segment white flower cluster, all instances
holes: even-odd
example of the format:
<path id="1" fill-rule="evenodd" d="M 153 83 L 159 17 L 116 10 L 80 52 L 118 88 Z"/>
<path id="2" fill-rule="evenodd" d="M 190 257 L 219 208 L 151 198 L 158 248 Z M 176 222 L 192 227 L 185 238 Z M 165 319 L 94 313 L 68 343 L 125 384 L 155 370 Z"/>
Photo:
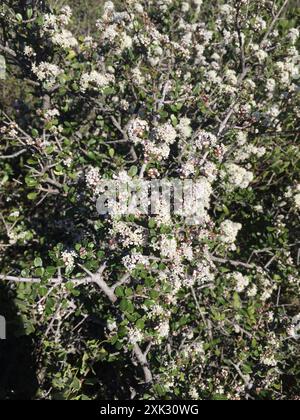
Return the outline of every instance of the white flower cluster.
<path id="1" fill-rule="evenodd" d="M 64 5 L 60 10 L 59 14 L 55 15 L 50 13 L 46 13 L 44 16 L 43 30 L 46 32 L 56 31 L 59 28 L 63 26 L 67 26 L 71 21 L 72 13 L 70 6 Z"/>
<path id="2" fill-rule="evenodd" d="M 10 123 L 10 124 L 6 126 L 2 126 L 0 129 L 0 133 L 3 135 L 4 133 L 7 137 L 16 138 L 18 137 L 19 128 L 17 123 L 13 122 Z"/>
<path id="3" fill-rule="evenodd" d="M 145 153 L 145 159 L 154 158 L 160 161 L 164 159 L 167 159 L 170 153 L 170 146 L 175 142 L 177 137 L 177 133 L 174 127 L 170 123 L 166 123 L 154 128 L 148 137 L 144 139 L 143 138 L 148 131 L 149 130 L 149 126 L 147 122 L 138 118 L 136 118 L 129 123 L 128 128 L 128 133 L 130 140 L 136 144 L 140 143 L 143 145 Z"/>
<path id="4" fill-rule="evenodd" d="M 184 258 L 188 260 L 188 261 L 192 261 L 194 257 L 193 247 L 187 244 L 188 243 L 183 243 L 180 248 L 180 252 Z"/>
<path id="5" fill-rule="evenodd" d="M 216 179 L 218 175 L 219 172 L 217 166 L 212 162 L 207 160 L 204 164 L 202 170 L 203 173 L 210 183 L 213 183 Z"/>
<path id="6" fill-rule="evenodd" d="M 101 180 L 100 170 L 99 168 L 91 167 L 87 172 L 85 177 L 87 185 L 89 188 L 95 190 L 99 184 Z"/>
<path id="7" fill-rule="evenodd" d="M 32 65 L 32 71 L 36 76 L 38 80 L 44 83 L 45 87 L 46 87 L 50 88 L 54 86 L 57 81 L 58 77 L 64 72 L 57 65 L 50 63 L 46 62 L 42 62 L 38 65 L 34 63 Z"/>
<path id="8" fill-rule="evenodd" d="M 119 54 L 125 50 L 131 48 L 133 44 L 133 40 L 131 36 L 126 33 L 127 26 L 128 26 L 132 19 L 132 17 L 129 13 L 125 12 L 116 12 L 113 2 L 106 2 L 104 5 L 104 9 L 102 17 L 96 23 L 96 27 L 102 32 L 101 36 L 101 40 L 103 44 L 110 45 L 111 47 L 115 47 L 115 52 Z"/>
<path id="9" fill-rule="evenodd" d="M 110 84 L 114 83 L 115 79 L 115 78 L 112 74 L 106 73 L 100 73 L 95 70 L 90 71 L 92 72 L 82 74 L 80 82 L 80 88 L 81 92 L 85 93 L 88 89 L 99 91 L 101 92 L 104 88 L 109 87 Z"/>
<path id="10" fill-rule="evenodd" d="M 149 265 L 149 259 L 148 257 L 141 254 L 135 253 L 133 253 L 124 257 L 123 256 L 122 262 L 125 268 L 130 272 L 134 271 L 139 265 L 146 267 L 150 266 Z"/>
<path id="11" fill-rule="evenodd" d="M 236 239 L 239 232 L 242 228 L 242 224 L 233 222 L 230 220 L 226 220 L 220 225 L 221 232 L 220 241 L 224 243 L 230 245 L 232 250 L 236 250 L 235 243 Z"/>
<path id="12" fill-rule="evenodd" d="M 75 259 L 77 256 L 78 255 L 74 252 L 76 251 L 63 251 L 61 255 L 62 261 L 64 262 L 66 269 L 67 273 L 72 271 L 75 265 Z"/>
<path id="13" fill-rule="evenodd" d="M 166 313 L 165 307 L 164 309 L 161 305 L 157 304 L 154 304 L 156 305 L 151 306 L 149 314 L 149 316 L 151 319 L 159 317 L 165 317 Z M 168 315 L 170 315 L 169 313 Z"/>
<path id="14" fill-rule="evenodd" d="M 276 88 L 276 83 L 275 79 L 271 78 L 267 79 L 265 86 L 266 89 L 270 96 L 271 95 L 274 93 L 274 92 Z"/>
<path id="15" fill-rule="evenodd" d="M 128 332 L 128 339 L 130 343 L 134 345 L 139 343 L 143 341 L 144 337 L 143 332 L 136 328 L 130 328 Z"/>
<path id="16" fill-rule="evenodd" d="M 286 192 L 285 195 L 286 198 L 292 199 L 293 206 L 296 210 L 300 210 L 300 184 L 299 184 L 294 187 L 289 187 Z"/>
<path id="17" fill-rule="evenodd" d="M 138 144 L 143 143 L 144 139 L 143 139 L 145 134 L 149 131 L 149 127 L 148 122 L 139 118 L 133 118 L 128 124 L 127 128 L 128 136 L 131 142 L 135 143 L 133 144 Z"/>
<path id="18" fill-rule="evenodd" d="M 28 57 L 35 57 L 36 55 L 35 51 L 34 50 L 31 46 L 25 45 L 24 50 L 24 54 Z"/>
<path id="19" fill-rule="evenodd" d="M 147 141 L 145 144 L 145 158 L 146 160 L 151 157 L 153 159 L 157 159 L 159 162 L 168 158 L 170 154 L 170 147 L 167 143 L 163 143 L 157 144 L 156 143 L 151 141 Z"/>
<path id="20" fill-rule="evenodd" d="M 28 230 L 24 223 L 25 222 L 22 222 L 16 225 L 16 221 L 13 226 L 8 229 L 7 234 L 7 235 L 9 239 L 9 244 L 12 245 L 16 244 L 19 241 L 24 244 L 26 244 L 32 237 L 32 231 Z M 10 217 L 18 217 L 16 212 L 15 211 L 15 215 Z"/>
<path id="21" fill-rule="evenodd" d="M 157 140 L 166 144 L 169 145 L 173 144 L 175 142 L 177 135 L 176 131 L 173 126 L 169 123 L 165 123 L 154 130 L 154 134 Z"/>
<path id="22" fill-rule="evenodd" d="M 70 6 L 64 6 L 61 10 L 59 15 L 49 14 L 44 15 L 43 31 L 47 34 L 49 34 L 54 45 L 56 45 L 64 49 L 74 48 L 78 46 L 78 42 L 71 32 L 63 28 L 68 25 L 71 21 L 72 13 Z"/>
<path id="23" fill-rule="evenodd" d="M 132 227 L 127 223 L 120 221 L 114 221 L 112 228 L 109 233 L 114 236 L 119 235 L 123 247 L 128 248 L 132 246 L 136 246 L 136 247 L 144 245 L 146 241 L 145 230 L 143 227 L 139 226 Z"/>
<path id="24" fill-rule="evenodd" d="M 211 261 L 210 261 L 206 259 L 202 259 L 204 260 L 199 263 L 198 263 L 196 268 L 192 276 L 190 285 L 196 284 L 201 286 L 201 285 L 205 284 L 214 283 L 215 278 L 214 267 Z"/>
<path id="25" fill-rule="evenodd" d="M 247 292 L 247 296 L 250 298 L 255 298 L 253 297 L 257 296 L 258 291 L 258 287 L 254 284 L 252 284 L 249 288 Z"/>
<path id="26" fill-rule="evenodd" d="M 141 70 L 137 67 L 133 69 L 132 69 L 131 73 L 132 81 L 136 86 L 142 86 L 145 82 L 145 78 L 142 74 Z"/>
<path id="27" fill-rule="evenodd" d="M 245 189 L 249 187 L 254 178 L 254 176 L 252 172 L 248 171 L 244 168 L 234 163 L 227 163 L 224 165 L 225 171 L 221 171 L 221 176 L 222 178 L 227 180 L 230 188 L 233 190 L 237 188 Z"/>
<path id="28" fill-rule="evenodd" d="M 187 178 L 195 174 L 196 170 L 196 167 L 197 163 L 196 159 L 189 159 L 184 163 L 182 164 L 181 171 L 183 177 Z"/>
<path id="29" fill-rule="evenodd" d="M 262 302 L 265 302 L 271 298 L 274 291 L 276 291 L 278 287 L 276 283 L 274 283 L 262 269 L 258 269 L 258 276 L 257 276 L 260 282 L 260 285 L 262 289 L 260 298 Z"/>
<path id="30" fill-rule="evenodd" d="M 291 28 L 289 32 L 289 38 L 293 44 L 297 44 L 296 43 L 300 35 L 300 32 L 298 28 Z"/>
<path id="31" fill-rule="evenodd" d="M 288 328 L 287 332 L 289 337 L 294 339 L 299 340 L 300 338 L 300 313 L 293 318 L 291 326 Z"/>
<path id="32" fill-rule="evenodd" d="M 264 352 L 261 357 L 261 363 L 269 367 L 276 367 L 278 363 L 278 352 L 280 348 L 281 345 L 276 336 L 275 333 L 270 333 L 267 341 L 268 343 L 267 347 L 265 348 Z"/>
<path id="33" fill-rule="evenodd" d="M 161 253 L 162 256 L 165 257 L 172 259 L 176 257 L 177 255 L 177 242 L 175 238 L 170 238 L 166 235 L 162 235 L 160 247 Z"/>
<path id="34" fill-rule="evenodd" d="M 73 48 L 77 47 L 78 43 L 78 42 L 71 32 L 65 29 L 63 29 L 59 32 L 55 32 L 53 36 L 52 37 L 52 41 L 54 44 L 59 46 L 65 49 Z"/>
<path id="35" fill-rule="evenodd" d="M 242 147 L 236 152 L 235 153 L 235 161 L 238 162 L 243 162 L 249 159 L 250 157 L 255 156 L 258 158 L 260 158 L 264 156 L 266 152 L 266 148 L 264 147 L 256 147 L 253 145 L 249 144 Z"/>
<path id="36" fill-rule="evenodd" d="M 60 115 L 60 113 L 58 109 L 54 108 L 55 109 L 50 109 L 45 112 L 44 116 L 46 120 L 51 120 L 55 118 L 55 117 L 59 117 Z"/>
<path id="37" fill-rule="evenodd" d="M 299 53 L 296 54 L 290 57 L 286 57 L 285 61 L 280 61 L 276 63 L 277 70 L 279 75 L 280 75 L 280 83 L 284 86 L 288 88 L 291 84 L 293 80 L 299 78 Z M 293 86 L 290 86 L 290 90 L 291 88 Z"/>
<path id="38" fill-rule="evenodd" d="M 201 130 L 198 134 L 196 139 L 195 141 L 196 147 L 200 150 L 204 149 L 202 148 L 214 147 L 217 143 L 217 138 L 214 134 Z"/>
<path id="39" fill-rule="evenodd" d="M 132 38 L 125 33 L 123 33 L 120 38 L 120 40 L 119 47 L 121 51 L 132 48 L 133 42 Z"/>
<path id="40" fill-rule="evenodd" d="M 236 272 L 231 275 L 228 276 L 232 277 L 235 282 L 235 291 L 239 293 L 240 293 L 244 292 L 247 287 L 248 287 L 250 282 L 248 277 L 239 272 Z"/>
<path id="41" fill-rule="evenodd" d="M 117 323 L 115 319 L 109 319 L 107 322 L 107 327 L 110 332 L 117 330 Z"/>
<path id="42" fill-rule="evenodd" d="M 158 341 L 160 341 L 168 337 L 170 330 L 169 321 L 165 321 L 161 323 L 155 328 L 155 329 L 158 335 Z"/>
<path id="43" fill-rule="evenodd" d="M 176 128 L 180 135 L 183 139 L 187 139 L 187 138 L 191 137 L 192 133 L 191 120 L 188 118 L 185 117 L 180 119 L 179 123 L 176 127 Z"/>
<path id="44" fill-rule="evenodd" d="M 169 205 L 166 204 L 164 200 L 160 200 L 162 201 L 156 206 L 157 210 L 156 211 L 155 220 L 158 225 L 164 224 L 167 225 L 172 224 L 172 220 L 171 213 Z"/>

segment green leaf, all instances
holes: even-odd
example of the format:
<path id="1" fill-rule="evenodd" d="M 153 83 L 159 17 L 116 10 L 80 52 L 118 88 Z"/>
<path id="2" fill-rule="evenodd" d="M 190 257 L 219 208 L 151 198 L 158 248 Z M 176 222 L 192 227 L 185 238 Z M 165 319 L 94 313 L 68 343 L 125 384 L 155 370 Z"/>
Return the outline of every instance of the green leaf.
<path id="1" fill-rule="evenodd" d="M 70 61 L 74 59 L 76 56 L 76 52 L 74 50 L 70 50 L 66 58 L 66 59 Z"/>
<path id="2" fill-rule="evenodd" d="M 117 297 L 124 297 L 124 291 L 123 287 L 118 287 L 115 289 L 115 293 Z"/>
<path id="3" fill-rule="evenodd" d="M 125 294 L 128 298 L 129 297 L 133 295 L 133 293 L 132 289 L 128 288 L 126 288 L 125 290 Z"/>
<path id="4" fill-rule="evenodd" d="M 32 129 L 31 133 L 34 138 L 35 136 L 35 138 L 39 136 L 39 134 L 38 130 L 34 129 Z"/>
<path id="5" fill-rule="evenodd" d="M 166 395 L 166 391 L 163 385 L 157 384 L 153 387 L 155 391 L 160 397 L 161 397 L 165 395 Z"/>
<path id="6" fill-rule="evenodd" d="M 43 265 L 42 259 L 40 257 L 36 257 L 38 258 L 35 258 L 34 262 L 34 266 L 37 267 L 42 267 Z"/>
<path id="7" fill-rule="evenodd" d="M 37 198 L 38 194 L 39 193 L 33 192 L 32 192 L 28 194 L 27 197 L 29 200 L 33 201 Z"/>
<path id="8" fill-rule="evenodd" d="M 38 277 L 43 277 L 43 276 L 45 272 L 44 268 L 40 267 L 41 268 L 37 268 L 35 271 L 35 276 Z"/>
<path id="9" fill-rule="evenodd" d="M 21 14 L 17 13 L 19 14 L 16 14 L 16 18 L 19 23 L 22 23 L 23 22 L 23 18 Z"/>
<path id="10" fill-rule="evenodd" d="M 120 304 L 120 308 L 122 312 L 134 313 L 134 306 L 131 301 L 130 301 L 126 299 L 122 299 L 121 303 Z"/>
<path id="11" fill-rule="evenodd" d="M 29 187 L 35 187 L 38 183 L 36 179 L 28 177 L 26 177 L 25 180 L 26 185 Z"/>
<path id="12" fill-rule="evenodd" d="M 235 291 L 233 298 L 233 305 L 236 310 L 237 308 L 237 310 L 242 308 L 242 302 L 238 293 L 236 292 Z"/>
<path id="13" fill-rule="evenodd" d="M 126 312 L 128 307 L 128 302 L 129 304 L 128 300 L 124 299 L 123 298 L 120 304 L 120 308 L 122 312 Z"/>
<path id="14" fill-rule="evenodd" d="M 155 219 L 150 219 L 148 223 L 148 227 L 151 229 L 152 229 L 156 226 L 156 222 Z"/>
<path id="15" fill-rule="evenodd" d="M 137 175 L 138 171 L 138 170 L 137 166 L 132 166 L 129 171 L 129 173 L 128 171 L 129 176 L 133 177 Z"/>
<path id="16" fill-rule="evenodd" d="M 178 119 L 174 116 L 176 115 L 171 115 L 172 126 L 173 125 L 175 128 L 178 124 Z"/>
<path id="17" fill-rule="evenodd" d="M 46 267 L 46 275 L 50 276 L 50 277 L 55 275 L 55 274 L 57 270 L 57 268 L 53 266 L 50 266 Z"/>
<path id="18" fill-rule="evenodd" d="M 30 19 L 31 19 L 33 15 L 33 11 L 30 7 L 28 10 L 27 8 L 27 18 Z"/>
<path id="19" fill-rule="evenodd" d="M 139 319 L 136 323 L 136 327 L 141 330 L 143 330 L 145 327 L 145 321 L 143 319 Z"/>

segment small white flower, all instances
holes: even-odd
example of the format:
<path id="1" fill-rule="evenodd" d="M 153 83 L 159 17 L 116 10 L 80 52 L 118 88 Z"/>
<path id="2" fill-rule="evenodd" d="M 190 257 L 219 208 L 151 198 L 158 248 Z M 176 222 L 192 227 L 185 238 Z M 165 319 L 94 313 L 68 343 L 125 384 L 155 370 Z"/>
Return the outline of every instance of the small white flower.
<path id="1" fill-rule="evenodd" d="M 97 168 L 91 167 L 88 171 L 86 175 L 86 180 L 87 186 L 91 189 L 92 189 L 96 188 L 99 184 L 101 180 L 100 172 L 99 168 Z"/>
<path id="2" fill-rule="evenodd" d="M 162 322 L 157 328 L 156 326 L 156 330 L 158 333 L 159 338 L 162 339 L 168 337 L 170 329 L 169 325 L 169 321 L 164 321 L 166 322 Z"/>
<path id="3" fill-rule="evenodd" d="M 107 327 L 110 332 L 111 330 L 111 332 L 116 330 L 117 328 L 117 324 L 115 320 L 108 320 L 107 323 Z"/>
<path id="4" fill-rule="evenodd" d="M 53 36 L 52 35 L 52 40 L 53 44 L 60 46 L 62 48 L 66 49 L 71 48 L 75 48 L 78 44 L 78 42 L 71 32 L 67 30 L 63 29 L 59 32 L 55 32 Z"/>
<path id="5" fill-rule="evenodd" d="M 27 44 L 24 49 L 24 54 L 29 57 L 33 57 L 37 55 L 36 54 L 32 47 L 31 46 L 27 46 Z"/>
<path id="6" fill-rule="evenodd" d="M 144 336 L 142 332 L 136 328 L 130 328 L 128 332 L 128 339 L 131 344 L 137 344 L 143 341 Z"/>
<path id="7" fill-rule="evenodd" d="M 53 86 L 56 82 L 58 77 L 63 71 L 56 65 L 51 63 L 45 62 L 41 62 L 41 63 L 37 65 L 34 62 L 32 65 L 32 70 L 35 75 L 36 75 L 37 79 L 44 83 L 49 88 Z"/>
<path id="8" fill-rule="evenodd" d="M 294 197 L 294 199 L 295 205 L 297 209 L 300 209 L 300 193 L 297 193 Z"/>
<path id="9" fill-rule="evenodd" d="M 161 141 L 167 143 L 165 144 L 170 145 L 174 143 L 176 139 L 177 135 L 175 128 L 169 123 L 166 123 L 162 125 L 155 129 L 155 135 L 157 139 Z"/>
<path id="10" fill-rule="evenodd" d="M 84 73 L 81 77 L 80 84 L 80 88 L 83 93 L 87 90 L 89 89 L 96 90 L 101 90 L 107 87 L 112 83 L 116 80 L 115 79 L 113 75 L 106 73 L 100 73 L 94 70 L 89 73 Z"/>
<path id="11" fill-rule="evenodd" d="M 232 188 L 232 189 L 239 188 L 246 189 L 254 179 L 254 176 L 252 172 L 248 171 L 242 167 L 237 165 L 233 163 L 228 163 L 226 164 L 225 165 L 225 172 L 221 173 L 222 177 L 225 178 L 227 177 L 229 183 Z"/>
<path id="12" fill-rule="evenodd" d="M 191 137 L 192 133 L 191 121 L 190 119 L 185 117 L 180 119 L 179 123 L 176 128 L 181 136 L 185 139 Z"/>
<path id="13" fill-rule="evenodd" d="M 183 13 L 185 13 L 189 11 L 190 9 L 190 4 L 186 2 L 183 2 L 181 6 L 181 9 Z"/>
<path id="14" fill-rule="evenodd" d="M 237 238 L 238 232 L 242 229 L 242 225 L 239 223 L 235 223 L 229 220 L 225 220 L 221 225 L 221 236 L 220 238 L 221 242 L 226 243 L 224 244 L 234 245 L 234 244 Z M 235 248 L 234 246 L 232 247 Z"/>
<path id="15" fill-rule="evenodd" d="M 237 272 L 232 275 L 234 280 L 235 280 L 236 284 L 235 288 L 236 292 L 241 293 L 245 291 L 249 284 L 249 278 L 242 275 L 241 273 Z"/>
<path id="16" fill-rule="evenodd" d="M 66 268 L 67 273 L 68 272 L 72 271 L 75 265 L 75 259 L 77 256 L 78 255 L 74 252 L 76 251 L 64 251 L 61 256 Z"/>

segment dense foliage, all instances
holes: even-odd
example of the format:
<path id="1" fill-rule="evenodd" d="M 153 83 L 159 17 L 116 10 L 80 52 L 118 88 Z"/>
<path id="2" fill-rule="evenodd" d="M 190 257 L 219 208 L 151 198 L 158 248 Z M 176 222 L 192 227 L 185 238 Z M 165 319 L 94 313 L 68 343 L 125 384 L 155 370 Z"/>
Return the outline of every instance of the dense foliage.
<path id="1" fill-rule="evenodd" d="M 0 9 L 0 49 L 6 64 L 6 78 L 1 80 L 0 149 L 0 252 L 1 312 L 8 320 L 8 341 L 1 344 L 0 361 L 8 370 L 0 383 L 0 398 L 77 399 L 129 398 L 200 399 L 299 399 L 299 346 L 300 329 L 299 272 L 300 157 L 299 150 L 299 10 L 297 2 L 260 0 L 161 0 L 106 2 L 88 14 L 76 9 L 73 18 L 71 8 L 62 4 L 54 7 L 42 0 L 3 0 Z M 102 180 L 116 180 L 124 182 L 171 178 L 196 180 L 201 203 L 194 210 L 194 223 L 169 212 L 163 201 L 157 213 L 148 217 L 134 210 L 129 216 L 116 211 L 106 216 L 99 216 L 96 206 Z M 36 372 L 29 384 L 19 383 L 16 368 L 9 370 L 6 353 L 20 346 L 29 357 L 23 362 Z M 15 350 L 16 363 L 23 364 Z M 87 24 L 78 24 L 83 15 Z"/>

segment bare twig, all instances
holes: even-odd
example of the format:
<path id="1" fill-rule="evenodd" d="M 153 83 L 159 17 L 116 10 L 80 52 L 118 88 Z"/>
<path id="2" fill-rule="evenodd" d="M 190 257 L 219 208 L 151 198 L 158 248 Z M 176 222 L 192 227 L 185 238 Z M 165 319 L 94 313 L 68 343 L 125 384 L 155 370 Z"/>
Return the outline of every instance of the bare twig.
<path id="1" fill-rule="evenodd" d="M 290 0 L 285 0 L 284 4 L 282 6 L 276 15 L 273 19 L 270 26 L 261 43 L 261 46 L 263 46 L 266 41 L 269 37 L 272 31 L 273 30 L 276 23 L 280 17 Z"/>
<path id="2" fill-rule="evenodd" d="M 22 283 L 40 283 L 41 281 L 41 279 L 37 278 L 28 278 L 13 276 L 0 275 L 0 280 L 11 282 Z"/>
<path id="3" fill-rule="evenodd" d="M 94 283 L 98 285 L 101 290 L 108 298 L 112 304 L 115 304 L 118 299 L 114 291 L 116 287 L 109 287 L 103 278 L 103 273 L 106 267 L 106 263 L 104 263 L 97 272 L 96 274 L 93 274 L 86 269 L 82 265 L 82 267 L 87 274 L 91 275 L 91 279 Z M 150 371 L 146 355 L 142 351 L 138 344 L 135 344 L 133 348 L 134 354 L 143 370 L 144 374 L 145 383 L 149 383 L 153 380 L 151 371 Z M 125 281 L 128 279 L 124 276 L 120 281 Z"/>
<path id="4" fill-rule="evenodd" d="M 256 267 L 255 266 L 254 264 L 248 264 L 240 261 L 236 261 L 222 258 L 216 257 L 211 255 L 211 257 L 212 261 L 224 264 L 230 264 L 236 267 L 243 267 L 248 269 L 252 269 Z"/>
<path id="5" fill-rule="evenodd" d="M 0 280 L 9 282 L 22 283 L 33 283 L 31 284 L 37 283 L 41 283 L 43 279 L 39 278 L 29 277 L 28 278 L 20 276 L 2 275 L 0 275 Z M 84 284 L 85 282 L 89 280 L 89 278 L 82 278 L 78 279 L 74 278 L 75 279 L 68 280 L 75 283 L 80 283 Z M 47 281 L 52 284 L 57 284 L 61 283 L 61 278 L 52 278 Z"/>
<path id="6" fill-rule="evenodd" d="M 227 112 L 224 118 L 219 127 L 218 134 L 218 136 L 221 136 L 225 130 L 230 119 L 234 113 L 235 109 L 236 106 L 239 101 L 238 96 L 237 96 Z M 260 44 L 261 49 L 262 48 L 269 37 L 276 23 L 280 17 L 289 1 L 290 0 L 285 0 L 284 4 L 273 19 L 267 32 L 262 40 Z M 248 74 L 251 69 L 251 66 L 245 66 L 245 57 L 243 57 L 243 70 L 238 80 L 238 86 L 240 86 Z"/>
<path id="7" fill-rule="evenodd" d="M 16 51 L 14 51 L 8 47 L 2 46 L 0 43 L 0 50 L 10 55 L 15 58 L 17 57 L 17 54 L 14 52 Z"/>
<path id="8" fill-rule="evenodd" d="M 23 154 L 28 150 L 25 149 L 23 149 L 19 151 L 14 153 L 15 154 L 7 155 L 0 155 L 0 159 L 12 159 L 19 156 Z"/>
<path id="9" fill-rule="evenodd" d="M 125 284 L 129 281 L 131 276 L 129 275 L 131 274 L 128 273 L 124 274 L 120 280 L 112 286 L 112 289 L 115 291 L 116 288 L 123 285 L 124 284 Z"/>
<path id="10" fill-rule="evenodd" d="M 144 374 L 145 379 L 145 383 L 149 383 L 152 382 L 153 379 L 151 371 L 149 368 L 149 365 L 147 359 L 145 355 L 142 351 L 138 344 L 135 344 L 133 350 L 134 353 L 139 363 L 142 367 Z"/>

